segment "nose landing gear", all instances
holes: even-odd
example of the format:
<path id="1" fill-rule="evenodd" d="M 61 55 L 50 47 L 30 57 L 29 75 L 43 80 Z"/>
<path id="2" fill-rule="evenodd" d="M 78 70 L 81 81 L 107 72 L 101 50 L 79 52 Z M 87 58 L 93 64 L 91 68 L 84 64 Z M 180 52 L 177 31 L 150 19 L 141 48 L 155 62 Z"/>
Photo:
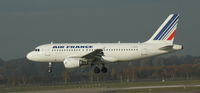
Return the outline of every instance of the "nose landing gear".
<path id="1" fill-rule="evenodd" d="M 48 67 L 48 73 L 52 73 L 52 62 L 49 62 Z"/>

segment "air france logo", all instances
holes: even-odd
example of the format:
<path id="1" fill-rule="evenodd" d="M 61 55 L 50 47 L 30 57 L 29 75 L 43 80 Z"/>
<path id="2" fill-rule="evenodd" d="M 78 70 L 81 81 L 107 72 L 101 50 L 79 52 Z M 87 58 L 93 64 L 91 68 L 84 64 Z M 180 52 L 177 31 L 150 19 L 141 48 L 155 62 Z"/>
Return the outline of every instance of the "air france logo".
<path id="1" fill-rule="evenodd" d="M 53 48 L 93 48 L 93 46 L 53 46 Z"/>

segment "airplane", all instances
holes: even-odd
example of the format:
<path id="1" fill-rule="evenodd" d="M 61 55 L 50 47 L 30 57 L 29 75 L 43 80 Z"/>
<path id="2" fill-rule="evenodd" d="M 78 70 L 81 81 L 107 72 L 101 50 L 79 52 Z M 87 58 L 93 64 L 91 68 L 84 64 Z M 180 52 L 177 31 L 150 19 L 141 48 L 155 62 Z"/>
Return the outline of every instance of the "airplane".
<path id="1" fill-rule="evenodd" d="M 147 58 L 170 53 L 183 49 L 182 45 L 175 44 L 173 43 L 176 32 L 178 22 L 179 18 L 179 14 L 170 14 L 167 18 L 157 30 L 150 39 L 142 43 L 119 43 L 121 42 L 115 43 L 54 43 L 41 45 L 37 47 L 32 51 L 26 55 L 27 59 L 38 62 L 47 62 L 49 63 L 48 68 L 48 72 L 51 73 L 52 71 L 52 63 L 55 62 L 63 62 L 65 68 L 73 68 L 85 66 L 90 66 L 94 68 L 93 71 L 98 74 L 99 72 L 106 73 L 108 70 L 105 65 L 109 63 L 116 62 L 124 62 Z"/>

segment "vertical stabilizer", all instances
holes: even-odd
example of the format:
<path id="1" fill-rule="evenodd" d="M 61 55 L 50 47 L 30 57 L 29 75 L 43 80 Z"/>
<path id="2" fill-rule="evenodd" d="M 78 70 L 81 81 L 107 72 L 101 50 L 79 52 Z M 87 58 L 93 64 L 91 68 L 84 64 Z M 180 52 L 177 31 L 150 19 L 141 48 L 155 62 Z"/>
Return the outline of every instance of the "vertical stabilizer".
<path id="1" fill-rule="evenodd" d="M 178 22 L 179 18 L 179 14 L 170 14 L 167 18 L 157 30 L 151 38 L 147 41 L 145 42 L 148 43 L 164 43 L 173 44 L 174 39 L 176 32 Z"/>

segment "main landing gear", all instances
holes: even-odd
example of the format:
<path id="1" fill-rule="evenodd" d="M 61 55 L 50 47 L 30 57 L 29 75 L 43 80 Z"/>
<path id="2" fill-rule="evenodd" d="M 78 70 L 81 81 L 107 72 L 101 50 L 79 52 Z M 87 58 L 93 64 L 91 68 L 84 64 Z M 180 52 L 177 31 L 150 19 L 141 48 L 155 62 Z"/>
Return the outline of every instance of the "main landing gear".
<path id="1" fill-rule="evenodd" d="M 103 72 L 101 73 L 106 73 L 107 71 L 107 69 L 104 64 L 102 64 L 102 68 L 100 70 L 100 68 L 96 66 L 94 69 L 94 73 L 99 74 L 97 73 Z"/>
<path id="2" fill-rule="evenodd" d="M 48 73 L 51 73 L 52 71 L 52 62 L 49 62 L 48 69 Z"/>

